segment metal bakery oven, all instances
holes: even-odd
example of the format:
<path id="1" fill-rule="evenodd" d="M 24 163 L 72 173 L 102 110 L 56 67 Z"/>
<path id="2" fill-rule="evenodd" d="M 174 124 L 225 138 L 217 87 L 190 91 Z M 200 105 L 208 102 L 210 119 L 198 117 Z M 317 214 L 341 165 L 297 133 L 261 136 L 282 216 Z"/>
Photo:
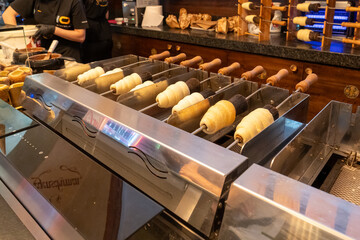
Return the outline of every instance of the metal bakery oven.
<path id="1" fill-rule="evenodd" d="M 92 67 L 99 66 L 121 67 L 126 72 L 151 71 L 153 81 L 159 78 L 158 87 L 165 81 L 170 84 L 196 77 L 201 83 L 201 90 L 211 89 L 217 93 L 209 101 L 210 106 L 221 99 L 229 99 L 235 94 L 249 96 L 247 111 L 237 116 L 233 125 L 213 135 L 200 133 L 196 136 L 190 133 L 198 127 L 200 119 L 191 119 L 185 124 L 168 124 L 172 121 L 170 109 L 160 109 L 153 105 L 155 99 L 147 96 L 142 89 L 116 97 L 105 88 L 101 88 L 94 82 L 88 82 L 80 87 L 76 81 L 70 82 L 48 74 L 41 74 L 30 76 L 26 79 L 24 87 L 26 98 L 23 102 L 25 113 L 42 129 L 61 140 L 53 157 L 58 157 L 69 152 L 66 145 L 83 154 L 85 158 L 92 159 L 94 165 L 99 166 L 117 181 L 121 181 L 134 191 L 140 191 L 146 201 L 134 201 L 130 198 L 124 200 L 125 192 L 111 193 L 119 187 L 111 180 L 105 188 L 112 190 L 107 195 L 114 195 L 114 203 L 101 192 L 101 187 L 94 189 L 91 184 L 83 184 L 82 212 L 68 203 L 66 211 L 55 204 L 50 204 L 52 211 L 57 212 L 66 219 L 66 223 L 85 238 L 93 238 L 86 218 L 76 217 L 86 213 L 86 206 L 91 202 L 85 201 L 86 197 L 99 195 L 111 202 L 101 215 L 108 221 L 110 211 L 121 212 L 125 209 L 120 203 L 121 211 L 116 206 L 116 201 L 132 201 L 132 206 L 139 205 L 139 209 L 127 215 L 138 219 L 138 212 L 154 209 L 148 216 L 154 216 L 138 229 L 147 217 L 142 218 L 136 225 L 130 221 L 120 221 L 120 228 L 117 216 L 113 218 L 114 224 L 105 224 L 104 233 L 111 231 L 115 223 L 118 230 L 123 226 L 131 225 L 131 239 L 197 239 L 218 237 L 227 198 L 231 184 L 249 167 L 254 163 L 265 164 L 304 127 L 309 96 L 301 93 L 290 95 L 287 90 L 266 86 L 259 89 L 257 84 L 241 79 L 233 79 L 229 77 L 147 59 L 132 55 L 128 55 L 101 62 L 93 63 Z M 231 135 L 237 123 L 251 111 L 267 104 L 278 106 L 279 118 L 267 128 L 240 148 L 234 147 L 227 149 L 233 141 Z M 24 129 L 24 136 L 16 135 L 20 139 L 24 137 L 26 144 L 33 144 L 40 138 L 45 145 L 47 140 L 35 131 Z M 28 181 L 48 172 L 39 172 L 35 166 L 23 173 L 19 170 Z M 85 167 L 72 168 L 72 156 L 67 156 L 64 164 L 70 173 L 81 170 L 87 171 Z M 33 181 L 31 187 L 42 193 L 43 185 Z M 43 229 L 51 232 L 47 225 L 38 220 Z M 19 147 L 19 157 L 28 153 Z M 52 203 L 53 197 L 44 194 L 44 198 Z M 32 207 L 47 214 L 47 210 L 38 207 Z M 33 165 L 38 161 L 27 161 L 26 165 Z M 99 174 L 96 179 L 101 182 L 103 177 Z M 49 141 L 52 150 L 54 144 Z M 75 198 L 71 192 L 69 198 Z"/>
<path id="2" fill-rule="evenodd" d="M 360 148 L 360 107 L 354 114 L 350 104 L 331 101 L 283 150 L 264 166 L 253 165 L 233 183 L 226 205 L 224 219 L 220 233 L 220 239 L 242 239 L 243 237 L 251 239 L 283 239 L 287 238 L 296 239 L 360 239 L 360 234 L 358 223 L 360 216 L 359 200 L 360 182 L 359 152 Z"/>

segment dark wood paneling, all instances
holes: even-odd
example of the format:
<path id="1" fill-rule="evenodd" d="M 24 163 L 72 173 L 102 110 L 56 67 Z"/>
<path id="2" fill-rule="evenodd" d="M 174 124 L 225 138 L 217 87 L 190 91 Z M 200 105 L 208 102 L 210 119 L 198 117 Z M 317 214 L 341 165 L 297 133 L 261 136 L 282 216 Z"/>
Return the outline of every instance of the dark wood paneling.
<path id="1" fill-rule="evenodd" d="M 287 89 L 291 92 L 295 90 L 295 85 L 306 77 L 305 69 L 310 68 L 319 76 L 319 80 L 315 85 L 311 87 L 308 93 L 311 95 L 310 100 L 310 104 L 308 116 L 309 121 L 332 100 L 354 104 L 354 110 L 360 103 L 360 97 L 353 99 L 347 98 L 344 93 L 344 88 L 348 85 L 353 85 L 360 89 L 360 71 L 335 67 L 277 58 L 239 52 L 229 51 L 186 44 L 147 38 L 143 38 L 134 36 L 114 34 L 114 56 L 117 56 L 131 53 L 143 56 L 147 56 L 151 55 L 151 49 L 155 49 L 159 52 L 167 50 L 168 44 L 172 45 L 172 56 L 182 52 L 186 53 L 189 58 L 199 55 L 203 57 L 206 62 L 210 61 L 217 57 L 222 60 L 223 66 L 227 66 L 234 62 L 240 62 L 241 68 L 230 75 L 236 77 L 240 77 L 243 72 L 251 70 L 258 65 L 262 65 L 265 69 L 268 77 L 275 74 L 282 68 L 289 70 L 289 76 L 280 82 L 278 87 Z M 297 65 L 298 71 L 294 73 L 290 71 L 290 65 Z M 265 83 L 266 79 L 261 79 L 257 78 L 253 80 L 260 84 Z M 176 45 L 181 47 L 179 52 L 175 51 Z M 121 48 L 118 47 L 121 42 Z"/>
<path id="2" fill-rule="evenodd" d="M 233 16 L 237 14 L 237 6 L 235 6 L 237 1 L 231 0 L 211 0 L 205 1 L 195 0 L 164 0 L 164 12 L 167 13 L 178 14 L 181 7 L 182 8 L 186 8 L 189 13 L 207 13 L 214 16 Z"/>
<path id="3" fill-rule="evenodd" d="M 349 85 L 355 86 L 360 90 L 360 71 L 329 66 L 317 64 L 304 63 L 304 69 L 310 68 L 319 76 L 319 80 L 310 91 L 311 96 L 310 103 L 312 107 L 310 113 L 313 115 L 320 111 L 330 100 L 335 100 L 348 103 L 353 104 L 353 111 L 356 111 L 356 106 L 360 106 L 360 97 L 353 99 L 347 98 L 344 92 L 345 87 Z"/>

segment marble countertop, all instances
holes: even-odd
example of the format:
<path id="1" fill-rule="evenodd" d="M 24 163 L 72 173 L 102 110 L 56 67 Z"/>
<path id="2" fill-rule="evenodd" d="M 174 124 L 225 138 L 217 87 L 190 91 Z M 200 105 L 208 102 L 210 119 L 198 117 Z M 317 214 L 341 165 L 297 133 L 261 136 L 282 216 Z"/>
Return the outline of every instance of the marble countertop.
<path id="1" fill-rule="evenodd" d="M 208 31 L 185 29 L 187 30 L 171 29 L 166 26 L 146 28 L 132 26 L 112 25 L 111 27 L 113 32 L 165 40 L 191 44 L 202 46 L 256 54 L 315 63 L 330 65 L 355 69 L 360 69 L 360 48 L 353 49 L 350 44 L 344 44 L 340 42 L 333 41 L 329 50 L 321 50 L 321 42 L 315 42 L 305 43 L 297 40 L 290 42 L 285 42 L 285 34 L 272 34 L 270 41 L 262 42 L 258 42 L 256 37 L 252 36 L 236 36 L 233 32 L 226 35 Z"/>

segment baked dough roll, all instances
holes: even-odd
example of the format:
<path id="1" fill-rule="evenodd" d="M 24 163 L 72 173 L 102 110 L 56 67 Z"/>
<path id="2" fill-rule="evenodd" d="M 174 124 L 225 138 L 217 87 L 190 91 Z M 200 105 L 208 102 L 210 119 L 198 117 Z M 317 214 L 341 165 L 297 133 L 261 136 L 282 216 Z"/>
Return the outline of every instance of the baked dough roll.
<path id="1" fill-rule="evenodd" d="M 0 84 L 10 85 L 10 79 L 7 77 L 0 77 Z"/>
<path id="2" fill-rule="evenodd" d="M 179 101 L 179 103 L 173 107 L 172 112 L 173 115 L 176 112 L 178 112 L 203 100 L 213 95 L 215 95 L 215 93 L 214 91 L 210 89 L 207 89 L 199 93 L 195 92 Z"/>
<path id="3" fill-rule="evenodd" d="M 195 92 L 196 93 L 192 93 L 192 94 L 185 97 L 176 104 L 172 109 L 172 114 L 173 114 L 182 110 L 201 101 L 205 99 L 201 93 Z"/>
<path id="4" fill-rule="evenodd" d="M 29 67 L 19 67 L 18 70 L 20 70 L 24 71 L 27 75 L 31 75 L 32 73 L 32 69 Z"/>
<path id="5" fill-rule="evenodd" d="M 184 83 L 183 80 L 169 86 L 166 90 L 160 93 L 156 98 L 156 102 L 157 102 L 159 107 L 163 108 L 167 108 L 175 106 L 180 100 L 194 92 L 198 92 L 200 89 L 200 81 L 195 78 L 191 78 Z"/>
<path id="6" fill-rule="evenodd" d="M 7 77 L 9 75 L 10 71 L 0 71 L 0 77 Z"/>
<path id="7" fill-rule="evenodd" d="M 292 21 L 293 21 L 294 24 L 297 24 L 301 26 L 306 26 L 307 24 L 307 19 L 309 19 L 305 16 L 306 17 L 294 17 Z"/>
<path id="8" fill-rule="evenodd" d="M 99 76 L 101 77 L 116 73 L 121 72 L 122 72 L 124 71 L 120 68 L 115 68 L 115 69 L 108 71 L 105 73 Z"/>
<path id="9" fill-rule="evenodd" d="M 145 81 L 145 82 L 139 85 L 138 85 L 129 91 L 132 92 L 142 88 L 149 86 L 154 84 L 154 82 L 150 81 Z"/>
<path id="10" fill-rule="evenodd" d="M 296 37 L 298 38 L 296 39 L 307 42 L 311 41 L 310 37 L 310 33 L 313 32 L 312 30 L 308 29 L 300 29 L 297 33 Z"/>
<path id="11" fill-rule="evenodd" d="M 303 12 L 307 12 L 311 11 L 309 9 L 309 7 L 311 3 L 299 3 L 301 4 L 297 4 L 296 9 Z"/>
<path id="12" fill-rule="evenodd" d="M 0 84 L 0 99 L 6 102 L 9 102 L 9 86 L 4 84 Z"/>
<path id="13" fill-rule="evenodd" d="M 214 106 L 210 107 L 203 117 L 200 122 L 200 126 L 201 126 L 205 125 L 206 127 L 203 131 L 208 134 L 213 134 L 222 129 L 226 127 L 231 125 L 235 120 L 236 114 L 236 110 L 233 104 L 229 101 L 225 100 L 220 100 L 222 101 L 217 102 Z"/>
<path id="14" fill-rule="evenodd" d="M 258 18 L 256 15 L 248 15 L 245 17 L 245 21 L 249 23 L 259 23 Z"/>
<path id="15" fill-rule="evenodd" d="M 179 81 L 167 87 L 166 90 L 158 94 L 156 98 L 156 102 L 157 102 L 159 107 L 162 108 L 167 108 L 175 106 L 179 101 L 190 94 L 190 90 L 188 86 L 185 82 L 181 81 Z"/>
<path id="16" fill-rule="evenodd" d="M 254 137 L 263 130 L 274 122 L 274 119 L 272 114 L 268 109 L 262 108 L 258 108 L 243 118 L 236 128 L 235 135 L 234 133 L 234 138 L 239 140 L 239 142 L 244 143 L 248 142 L 248 141 Z"/>
<path id="17" fill-rule="evenodd" d="M 117 95 L 123 94 L 128 92 L 136 86 L 141 84 L 143 80 L 142 79 L 137 73 L 134 73 L 130 75 L 115 83 L 110 86 L 110 89 Z"/>
<path id="18" fill-rule="evenodd" d="M 303 12 L 309 12 L 311 11 L 318 12 L 321 6 L 321 4 L 319 3 L 299 3 L 301 4 L 297 4 L 296 9 Z"/>
<path id="19" fill-rule="evenodd" d="M 15 69 L 19 68 L 19 65 L 12 65 L 10 66 L 6 67 L 2 70 L 4 71 L 8 71 L 11 72 L 17 70 Z"/>
<path id="20" fill-rule="evenodd" d="M 25 78 L 30 74 L 28 74 L 22 70 L 18 69 L 10 73 L 9 74 L 8 76 L 11 82 L 11 83 L 24 82 Z"/>
<path id="21" fill-rule="evenodd" d="M 91 69 L 90 65 L 88 64 L 82 64 L 80 65 L 74 66 L 69 68 L 64 71 L 64 79 L 68 81 L 75 81 L 79 75 Z"/>
<path id="22" fill-rule="evenodd" d="M 105 73 L 102 67 L 97 67 L 95 68 L 90 70 L 85 72 L 86 73 L 80 74 L 77 78 L 79 86 L 80 85 L 84 85 L 88 82 L 99 77 L 100 76 Z"/>

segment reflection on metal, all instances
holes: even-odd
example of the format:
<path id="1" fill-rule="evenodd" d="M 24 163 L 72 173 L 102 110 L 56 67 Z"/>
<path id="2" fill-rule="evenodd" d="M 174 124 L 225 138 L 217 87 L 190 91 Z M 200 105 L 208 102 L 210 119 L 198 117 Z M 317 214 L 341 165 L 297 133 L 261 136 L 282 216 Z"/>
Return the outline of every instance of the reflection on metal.
<path id="1" fill-rule="evenodd" d="M 232 185 L 228 199 L 226 203 L 225 213 L 220 233 L 219 239 L 313 239 L 326 240 L 333 239 L 359 239 L 358 222 L 360 218 L 360 208 L 345 201 L 272 171 L 254 164 Z"/>
<path id="2" fill-rule="evenodd" d="M 4 182 L 50 237 L 56 239 L 126 239 L 151 219 L 161 212 L 163 208 L 131 186 L 105 169 L 60 137 L 43 126 L 38 126 L 31 129 L 5 137 L 7 154 L 0 154 L 0 175 Z"/>
<path id="3" fill-rule="evenodd" d="M 243 155 L 248 157 L 251 163 L 264 164 L 274 157 L 276 153 L 280 150 L 305 126 L 309 100 L 309 95 L 301 93 L 294 95 L 284 104 L 278 109 L 280 117 L 272 124 L 244 145 L 240 153 Z M 264 87 L 258 95 L 254 96 L 250 101 L 253 109 L 269 104 L 276 106 L 288 97 L 288 91 L 286 90 L 273 87 Z M 262 151 L 259 151 L 259 146 L 262 146 Z"/>
<path id="4" fill-rule="evenodd" d="M 141 150 L 134 146 L 129 146 L 129 150 L 128 153 L 133 154 L 134 154 L 140 158 L 144 163 L 147 169 L 155 176 L 161 179 L 168 179 L 166 178 L 168 177 L 159 175 L 160 174 L 166 174 L 170 173 L 166 170 L 162 170 L 153 165 L 146 155 L 146 154 L 141 151 Z M 156 173 L 157 172 L 159 173 Z"/>
<path id="5" fill-rule="evenodd" d="M 97 131 L 91 130 L 82 119 L 83 118 L 81 118 L 77 116 L 73 116 L 73 120 L 71 121 L 79 123 L 83 130 L 84 134 L 85 134 L 89 137 L 91 138 L 95 138 L 97 133 Z"/>
<path id="6" fill-rule="evenodd" d="M 50 239 L 49 237 L 25 208 L 21 204 L 1 180 L 0 181 L 0 197 L 4 199 L 1 202 L 5 200 L 11 209 L 18 218 L 20 224 L 16 224 L 11 217 L 7 216 L 7 212 L 4 212 L 4 209 L 1 208 L 1 213 L 3 218 L 10 220 L 5 225 L 11 227 L 10 229 L 5 229 L 3 224 L 2 227 L 2 232 L 5 232 L 8 236 L 12 236 L 14 238 L 18 237 L 18 238 L 22 237 L 22 239 L 33 239 L 30 235 L 34 236 L 34 239 L 41 239 L 45 240 Z"/>
<path id="7" fill-rule="evenodd" d="M 360 110 L 356 114 L 352 114 L 352 105 L 333 101 L 327 105 L 296 137 L 295 139 L 290 142 L 288 146 L 281 151 L 272 161 L 271 168 L 273 170 L 310 185 L 314 182 L 321 171 L 333 154 L 344 155 L 345 158 L 352 152 L 360 152 Z"/>
<path id="8" fill-rule="evenodd" d="M 39 74 L 27 78 L 24 89 L 28 96 L 35 93 L 40 93 L 45 101 L 53 106 L 52 111 L 56 114 L 51 121 L 43 114 L 41 109 L 31 107 L 30 101 L 24 103 L 24 107 L 30 115 L 40 119 L 59 132 L 155 200 L 204 234 L 210 236 L 217 212 L 218 206 L 224 199 L 229 186 L 247 167 L 246 158 L 238 154 L 175 128 L 120 104 L 47 74 Z M 78 124 L 73 122 L 73 116 L 78 116 L 85 122 L 87 126 L 98 131 L 95 138 L 90 138 L 84 134 L 83 130 Z M 128 152 L 137 152 L 137 156 Z M 203 150 L 199 151 L 200 145 Z"/>
<path id="9" fill-rule="evenodd" d="M 183 240 L 202 240 L 207 239 L 200 236 L 185 225 L 181 222 L 176 219 L 165 212 L 163 212 L 157 216 L 150 221 L 129 238 L 129 240 L 150 239 L 168 239 L 175 240 L 179 239 Z"/>
<path id="10" fill-rule="evenodd" d="M 16 110 L 11 106 L 5 102 L 0 99 L 0 125 L 1 123 L 0 132 L 0 139 L 1 139 L 7 136 L 21 131 L 25 129 L 31 128 L 38 125 L 37 123 L 23 114 Z"/>

